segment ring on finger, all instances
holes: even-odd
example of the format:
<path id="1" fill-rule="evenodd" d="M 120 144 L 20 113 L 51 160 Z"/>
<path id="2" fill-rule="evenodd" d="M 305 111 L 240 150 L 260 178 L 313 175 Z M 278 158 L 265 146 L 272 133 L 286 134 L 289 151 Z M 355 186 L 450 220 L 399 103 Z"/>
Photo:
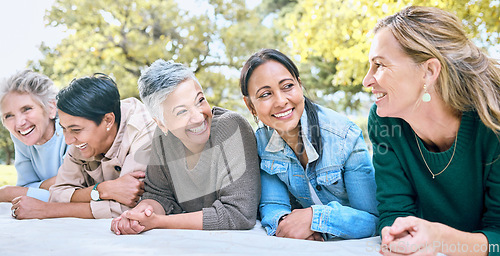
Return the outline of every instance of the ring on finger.
<path id="1" fill-rule="evenodd" d="M 12 217 L 16 218 L 17 216 L 15 213 L 15 212 L 17 209 L 18 208 L 14 208 L 13 210 L 12 208 Z"/>

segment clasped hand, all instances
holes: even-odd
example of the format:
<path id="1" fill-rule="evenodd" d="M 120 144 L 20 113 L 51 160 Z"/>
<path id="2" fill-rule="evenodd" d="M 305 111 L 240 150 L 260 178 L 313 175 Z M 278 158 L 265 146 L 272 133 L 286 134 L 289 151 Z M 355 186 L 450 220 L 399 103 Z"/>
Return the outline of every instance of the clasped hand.
<path id="1" fill-rule="evenodd" d="M 410 255 L 414 256 L 427 255 L 437 255 L 438 251 L 433 245 L 433 241 L 440 241 L 439 232 L 438 228 L 434 223 L 418 218 L 411 216 L 406 217 L 400 217 L 395 220 L 392 226 L 384 227 L 381 232 L 381 240 L 382 238 L 380 253 L 385 256 L 400 255 Z"/>
<path id="2" fill-rule="evenodd" d="M 300 239 L 310 240 L 323 241 L 321 233 L 311 230 L 311 226 L 313 214 L 312 207 L 302 209 L 295 209 L 281 221 L 278 225 L 276 232 L 276 237 L 282 237 Z"/>
<path id="3" fill-rule="evenodd" d="M 130 210 L 124 212 L 118 217 L 112 220 L 111 227 L 111 231 L 118 235 L 125 234 L 137 234 L 154 228 L 155 220 L 157 216 L 154 211 L 154 209 L 149 203 L 142 202 L 134 208 Z"/>

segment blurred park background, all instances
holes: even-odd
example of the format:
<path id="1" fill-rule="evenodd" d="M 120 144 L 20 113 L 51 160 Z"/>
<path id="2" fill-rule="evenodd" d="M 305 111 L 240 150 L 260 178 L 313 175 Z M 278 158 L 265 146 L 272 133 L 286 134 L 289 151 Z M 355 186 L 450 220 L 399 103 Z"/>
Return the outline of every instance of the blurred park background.
<path id="1" fill-rule="evenodd" d="M 66 86 L 73 78 L 89 75 L 98 72 L 109 74 L 117 82 L 122 98 L 138 97 L 137 80 L 142 70 L 158 58 L 180 62 L 192 68 L 203 87 L 211 105 L 224 107 L 242 113 L 253 123 L 243 102 L 239 88 L 239 72 L 245 60 L 253 53 L 262 48 L 276 48 L 288 55 L 298 64 L 306 94 L 316 102 L 346 114 L 366 132 L 367 114 L 373 101 L 369 92 L 363 88 L 361 82 L 368 68 L 367 57 L 372 36 L 369 32 L 380 18 L 390 15 L 409 5 L 435 6 L 455 13 L 463 22 L 466 29 L 475 42 L 496 58 L 500 58 L 500 0 L 264 0 L 135 0 L 28 0 L 2 1 L 1 16 L 13 17 L 0 25 L 2 55 L 6 56 L 18 47 L 23 47 L 23 36 L 32 35 L 33 30 L 15 27 L 32 13 L 42 13 L 42 17 L 37 24 L 28 24 L 29 28 L 40 26 L 42 30 L 36 42 L 37 51 L 25 60 L 20 57 L 15 61 L 22 61 L 22 66 L 15 69 L 29 68 L 49 76 L 59 88 Z M 2 127 L 0 131 L 0 164 L 13 165 L 14 151 L 8 132 Z M 0 185 L 15 183 L 15 169 L 11 166 L 0 166 Z M 13 67 L 14 60 L 2 57 L 2 66 Z M 14 71 L 0 73 L 1 80 L 14 73 Z"/>

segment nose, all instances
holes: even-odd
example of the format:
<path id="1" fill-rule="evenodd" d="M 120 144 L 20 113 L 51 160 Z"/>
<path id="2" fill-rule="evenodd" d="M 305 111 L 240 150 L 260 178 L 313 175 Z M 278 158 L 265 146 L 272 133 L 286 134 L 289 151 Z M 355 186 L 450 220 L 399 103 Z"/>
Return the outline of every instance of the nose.
<path id="1" fill-rule="evenodd" d="M 279 91 L 277 93 L 276 91 L 275 104 L 276 106 L 281 107 L 287 104 L 288 100 L 286 96 L 283 92 Z"/>
<path id="2" fill-rule="evenodd" d="M 190 119 L 191 123 L 199 123 L 203 122 L 205 118 L 203 112 L 201 108 L 193 108 L 190 114 Z"/>
<path id="3" fill-rule="evenodd" d="M 63 133 L 65 138 L 65 142 L 68 146 L 69 145 L 73 144 L 76 140 L 74 136 L 73 136 L 68 132 L 64 131 Z"/>
<path id="4" fill-rule="evenodd" d="M 362 82 L 363 86 L 367 87 L 371 87 L 373 84 L 375 80 L 373 74 L 372 68 L 370 68 L 364 78 Z"/>
<path id="5" fill-rule="evenodd" d="M 21 127 L 26 124 L 26 119 L 24 115 L 25 114 L 20 114 L 22 115 L 16 115 L 16 125 L 17 127 Z"/>

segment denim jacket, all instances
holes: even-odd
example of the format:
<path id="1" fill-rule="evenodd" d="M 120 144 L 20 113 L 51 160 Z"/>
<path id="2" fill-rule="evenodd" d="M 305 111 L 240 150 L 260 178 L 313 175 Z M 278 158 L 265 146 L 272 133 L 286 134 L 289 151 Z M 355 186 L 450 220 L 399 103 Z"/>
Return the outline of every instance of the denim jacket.
<path id="1" fill-rule="evenodd" d="M 291 148 L 285 142 L 276 131 L 267 127 L 261 127 L 256 132 L 258 148 L 258 153 L 261 159 L 261 176 L 262 190 L 260 206 L 261 220 L 262 225 L 266 228 L 268 235 L 274 235 L 276 231 L 280 217 L 291 212 L 292 208 L 289 192 L 303 208 L 312 207 L 313 213 L 311 230 L 325 234 L 327 239 L 338 238 L 360 238 L 372 236 L 376 233 L 376 224 L 378 220 L 377 203 L 375 198 L 376 186 L 374 176 L 374 169 L 365 143 L 360 128 L 343 116 L 328 108 L 317 106 L 319 123 L 323 147 L 322 153 L 318 155 L 310 141 L 306 111 L 302 114 L 300 122 L 302 129 L 304 148 L 308 158 L 308 163 L 305 170 Z M 323 205 L 314 205 L 311 195 L 308 182 L 309 181 Z M 318 161 L 312 169 L 310 162 Z"/>

